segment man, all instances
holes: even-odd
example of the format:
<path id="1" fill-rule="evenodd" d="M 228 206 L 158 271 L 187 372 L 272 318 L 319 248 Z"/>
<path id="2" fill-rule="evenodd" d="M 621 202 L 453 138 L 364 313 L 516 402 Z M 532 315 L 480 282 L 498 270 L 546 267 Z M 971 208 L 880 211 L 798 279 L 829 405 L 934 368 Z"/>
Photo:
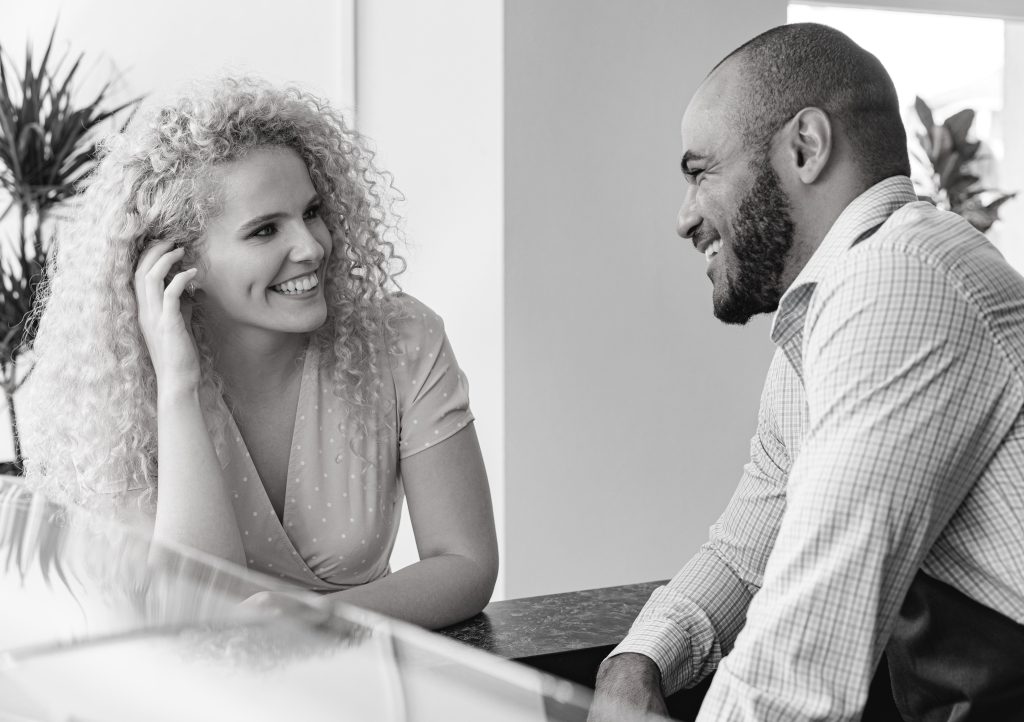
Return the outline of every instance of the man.
<path id="1" fill-rule="evenodd" d="M 631 709 L 664 711 L 663 697 L 716 672 L 698 720 L 859 720 L 874 670 L 886 651 L 897 705 L 908 720 L 1018 720 L 1024 712 L 1024 281 L 966 221 L 917 200 L 910 182 L 905 135 L 892 82 L 876 58 L 830 27 L 804 23 L 773 28 L 736 50 L 712 69 L 682 117 L 682 169 L 687 185 L 677 231 L 707 257 L 715 315 L 727 323 L 744 323 L 755 314 L 776 311 L 771 332 L 777 347 L 765 384 L 751 456 L 734 497 L 711 531 L 710 540 L 670 583 L 653 594 L 625 640 L 601 666 L 592 720 L 617 719 Z"/>

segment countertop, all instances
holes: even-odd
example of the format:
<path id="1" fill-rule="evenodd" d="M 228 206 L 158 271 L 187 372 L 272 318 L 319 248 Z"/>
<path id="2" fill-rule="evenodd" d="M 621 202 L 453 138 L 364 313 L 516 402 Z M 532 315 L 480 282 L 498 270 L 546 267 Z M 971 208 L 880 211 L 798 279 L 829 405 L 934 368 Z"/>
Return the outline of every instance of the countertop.
<path id="1" fill-rule="evenodd" d="M 667 582 L 657 581 L 492 602 L 481 613 L 466 621 L 441 630 L 445 636 L 509 659 L 518 659 L 614 646 L 626 635 L 632 623 L 654 589 Z"/>

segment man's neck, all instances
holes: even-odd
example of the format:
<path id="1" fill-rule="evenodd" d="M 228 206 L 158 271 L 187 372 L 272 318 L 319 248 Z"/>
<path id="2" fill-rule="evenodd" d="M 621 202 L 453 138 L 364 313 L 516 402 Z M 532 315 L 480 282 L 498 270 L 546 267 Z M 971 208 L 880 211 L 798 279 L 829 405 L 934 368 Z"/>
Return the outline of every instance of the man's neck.
<path id="1" fill-rule="evenodd" d="M 862 184 L 850 182 L 842 185 L 834 185 L 826 189 L 814 189 L 801 203 L 793 203 L 794 241 L 782 280 L 784 288 L 788 288 L 806 265 L 844 210 L 860 195 L 868 188 Z"/>

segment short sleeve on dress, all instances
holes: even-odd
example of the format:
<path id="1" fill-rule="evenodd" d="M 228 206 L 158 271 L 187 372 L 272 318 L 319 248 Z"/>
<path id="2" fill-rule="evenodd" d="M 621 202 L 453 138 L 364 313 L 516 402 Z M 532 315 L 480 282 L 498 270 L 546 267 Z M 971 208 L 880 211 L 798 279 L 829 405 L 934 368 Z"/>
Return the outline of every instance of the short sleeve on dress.
<path id="1" fill-rule="evenodd" d="M 446 335 L 442 318 L 412 296 L 401 294 L 396 298 L 405 311 L 396 324 L 397 348 L 391 359 L 398 405 L 400 458 L 405 458 L 430 447 L 454 435 L 474 419 L 469 407 L 468 383 L 458 364 Z"/>

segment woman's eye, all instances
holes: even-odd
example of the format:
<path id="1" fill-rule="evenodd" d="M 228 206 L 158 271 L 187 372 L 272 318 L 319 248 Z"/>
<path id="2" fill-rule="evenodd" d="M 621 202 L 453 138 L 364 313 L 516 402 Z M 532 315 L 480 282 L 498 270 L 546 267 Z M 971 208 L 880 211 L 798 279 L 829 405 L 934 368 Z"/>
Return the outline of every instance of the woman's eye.
<path id="1" fill-rule="evenodd" d="M 310 220 L 319 217 L 321 208 L 317 205 L 311 207 L 306 210 L 303 216 L 304 220 Z"/>
<path id="2" fill-rule="evenodd" d="M 272 224 L 266 224 L 255 229 L 250 235 L 250 237 L 268 237 L 272 235 L 276 232 L 276 227 Z"/>

